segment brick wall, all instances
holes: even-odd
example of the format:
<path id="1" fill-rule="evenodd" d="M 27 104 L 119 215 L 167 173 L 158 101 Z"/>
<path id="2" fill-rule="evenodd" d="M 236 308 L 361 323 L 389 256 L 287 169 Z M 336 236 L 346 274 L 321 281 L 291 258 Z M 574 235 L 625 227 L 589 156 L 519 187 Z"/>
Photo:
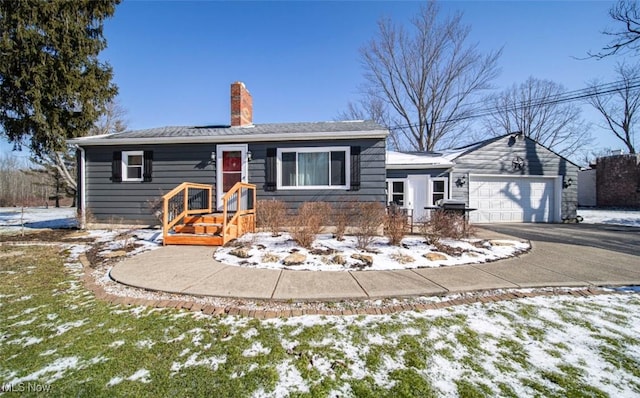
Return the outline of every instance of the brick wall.
<path id="1" fill-rule="evenodd" d="M 596 168 L 596 182 L 597 204 L 599 206 L 629 207 L 640 208 L 640 154 L 631 154 L 629 155 L 621 155 L 598 158 Z"/>

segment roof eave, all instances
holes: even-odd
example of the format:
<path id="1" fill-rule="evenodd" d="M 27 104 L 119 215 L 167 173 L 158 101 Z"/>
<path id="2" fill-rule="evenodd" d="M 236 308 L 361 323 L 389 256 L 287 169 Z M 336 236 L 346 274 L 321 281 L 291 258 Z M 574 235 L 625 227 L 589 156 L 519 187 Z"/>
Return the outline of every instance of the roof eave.
<path id="1" fill-rule="evenodd" d="M 411 163 L 409 164 L 387 164 L 386 169 L 400 170 L 409 169 L 447 169 L 452 167 L 456 164 L 452 163 L 430 164 L 421 164 Z"/>
<path id="2" fill-rule="evenodd" d="M 110 138 L 82 137 L 70 140 L 69 143 L 81 146 L 103 146 L 126 145 L 159 144 L 207 143 L 253 142 L 296 141 L 311 141 L 321 139 L 356 139 L 360 138 L 383 139 L 388 136 L 388 130 L 366 130 L 364 131 L 323 132 L 296 134 L 289 133 L 269 134 L 259 134 L 237 135 L 184 137 L 186 136 L 166 137 L 130 138 Z"/>

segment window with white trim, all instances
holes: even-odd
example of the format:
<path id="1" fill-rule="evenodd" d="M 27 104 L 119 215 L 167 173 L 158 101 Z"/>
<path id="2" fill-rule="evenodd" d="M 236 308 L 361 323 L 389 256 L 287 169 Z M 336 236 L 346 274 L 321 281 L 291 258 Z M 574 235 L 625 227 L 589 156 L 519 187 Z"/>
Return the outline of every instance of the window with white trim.
<path id="1" fill-rule="evenodd" d="M 406 202 L 406 185 L 404 179 L 387 179 L 386 183 L 387 201 L 388 204 L 394 204 L 401 207 L 404 207 Z"/>
<path id="2" fill-rule="evenodd" d="M 350 147 L 321 147 L 317 148 L 277 148 L 277 166 L 278 188 L 293 189 L 348 189 L 350 184 Z"/>
<path id="3" fill-rule="evenodd" d="M 122 151 L 122 181 L 143 181 L 144 161 L 144 151 Z"/>
<path id="4" fill-rule="evenodd" d="M 437 205 L 439 200 L 448 199 L 448 177 L 437 177 L 435 178 L 431 178 L 430 182 L 431 186 L 431 193 L 430 191 L 431 199 L 431 205 L 433 206 Z"/>

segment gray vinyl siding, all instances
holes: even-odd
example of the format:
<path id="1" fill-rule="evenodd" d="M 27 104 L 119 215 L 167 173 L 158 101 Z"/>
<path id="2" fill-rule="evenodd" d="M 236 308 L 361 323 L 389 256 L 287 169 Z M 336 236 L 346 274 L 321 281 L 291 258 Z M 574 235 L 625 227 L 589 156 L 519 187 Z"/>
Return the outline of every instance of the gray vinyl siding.
<path id="1" fill-rule="evenodd" d="M 295 209 L 304 201 L 324 201 L 332 203 L 348 200 L 385 202 L 385 143 L 383 139 L 361 139 L 359 140 L 339 140 L 310 142 L 306 141 L 298 142 L 249 143 L 248 148 L 252 155 L 252 159 L 249 163 L 248 182 L 256 184 L 258 199 L 277 199 L 285 201 L 290 209 Z M 215 185 L 216 179 L 215 162 L 211 162 L 211 153 L 216 151 L 216 144 L 165 144 L 160 145 L 102 146 L 85 146 L 86 160 L 85 167 L 86 185 L 85 189 L 87 209 L 96 222 L 105 223 L 130 223 L 154 225 L 159 224 L 148 205 L 183 182 L 191 182 Z M 361 146 L 361 186 L 359 191 L 341 190 L 278 190 L 271 192 L 264 192 L 266 148 L 319 147 L 326 146 Z M 111 182 L 113 151 L 141 151 L 153 151 L 153 163 L 152 182 Z"/>
<path id="2" fill-rule="evenodd" d="M 348 200 L 385 202 L 385 141 L 381 139 L 362 139 L 360 140 L 341 140 L 325 141 L 249 144 L 249 149 L 252 153 L 253 159 L 250 163 L 249 174 L 249 181 L 258 187 L 258 200 L 283 200 L 291 211 L 295 211 L 302 203 L 309 201 L 321 201 L 331 203 L 342 202 Z M 265 191 L 265 162 L 267 148 L 296 148 L 327 147 L 332 146 L 357 146 L 361 147 L 360 174 L 360 189 L 355 191 L 340 189 L 314 189 L 310 190 L 302 189 L 278 189 L 274 191 Z"/>
<path id="3" fill-rule="evenodd" d="M 451 198 L 469 202 L 469 174 L 485 174 L 521 176 L 564 176 L 573 180 L 572 186 L 562 189 L 561 210 L 561 219 L 576 217 L 577 205 L 577 179 L 578 167 L 566 159 L 527 138 L 511 138 L 507 136 L 464 154 L 455 159 L 456 164 L 451 176 L 452 185 Z M 524 167 L 520 170 L 514 170 L 512 163 L 516 155 L 524 159 Z M 458 187 L 455 181 L 462 176 L 466 177 L 467 183 Z"/>
<path id="4" fill-rule="evenodd" d="M 155 225 L 160 224 L 152 212 L 149 204 L 185 181 L 197 183 L 215 184 L 215 167 L 210 161 L 211 153 L 216 147 L 208 144 L 185 144 L 183 145 L 147 145 L 86 147 L 86 197 L 87 209 L 96 222 L 107 223 L 131 223 Z M 153 163 L 152 182 L 111 182 L 112 172 L 111 168 L 113 152 L 118 151 L 137 151 L 135 150 L 153 151 Z"/>

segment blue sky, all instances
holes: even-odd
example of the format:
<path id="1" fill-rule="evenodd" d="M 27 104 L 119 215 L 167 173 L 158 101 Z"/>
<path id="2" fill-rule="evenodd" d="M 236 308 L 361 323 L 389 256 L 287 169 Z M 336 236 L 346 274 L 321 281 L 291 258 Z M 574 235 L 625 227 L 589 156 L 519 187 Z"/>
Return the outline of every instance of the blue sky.
<path id="1" fill-rule="evenodd" d="M 357 99 L 357 86 L 363 81 L 358 51 L 376 32 L 376 21 L 383 16 L 388 16 L 399 22 L 405 22 L 418 11 L 422 2 L 350 1 L 314 2 L 292 1 L 229 2 L 209 1 L 125 1 L 119 5 L 113 18 L 105 24 L 105 34 L 109 46 L 100 57 L 113 66 L 121 104 L 126 110 L 129 127 L 133 129 L 171 125 L 229 124 L 229 85 L 234 81 L 244 81 L 254 98 L 254 123 L 333 120 L 349 101 Z M 463 21 L 471 26 L 470 40 L 478 43 L 481 51 L 504 48 L 500 63 L 502 74 L 494 83 L 498 90 L 532 77 L 554 80 L 570 90 L 581 89 L 595 77 L 607 82 L 615 80 L 613 69 L 619 58 L 579 60 L 589 50 L 599 50 L 608 40 L 600 32 L 612 24 L 607 12 L 613 2 L 599 1 L 499 1 L 446 1 L 441 4 L 444 13 L 460 10 L 464 13 Z M 612 138 L 612 134 L 594 126 L 593 134 L 598 137 L 594 147 L 621 147 Z M 585 117 L 598 123 L 597 115 L 585 106 Z"/>

